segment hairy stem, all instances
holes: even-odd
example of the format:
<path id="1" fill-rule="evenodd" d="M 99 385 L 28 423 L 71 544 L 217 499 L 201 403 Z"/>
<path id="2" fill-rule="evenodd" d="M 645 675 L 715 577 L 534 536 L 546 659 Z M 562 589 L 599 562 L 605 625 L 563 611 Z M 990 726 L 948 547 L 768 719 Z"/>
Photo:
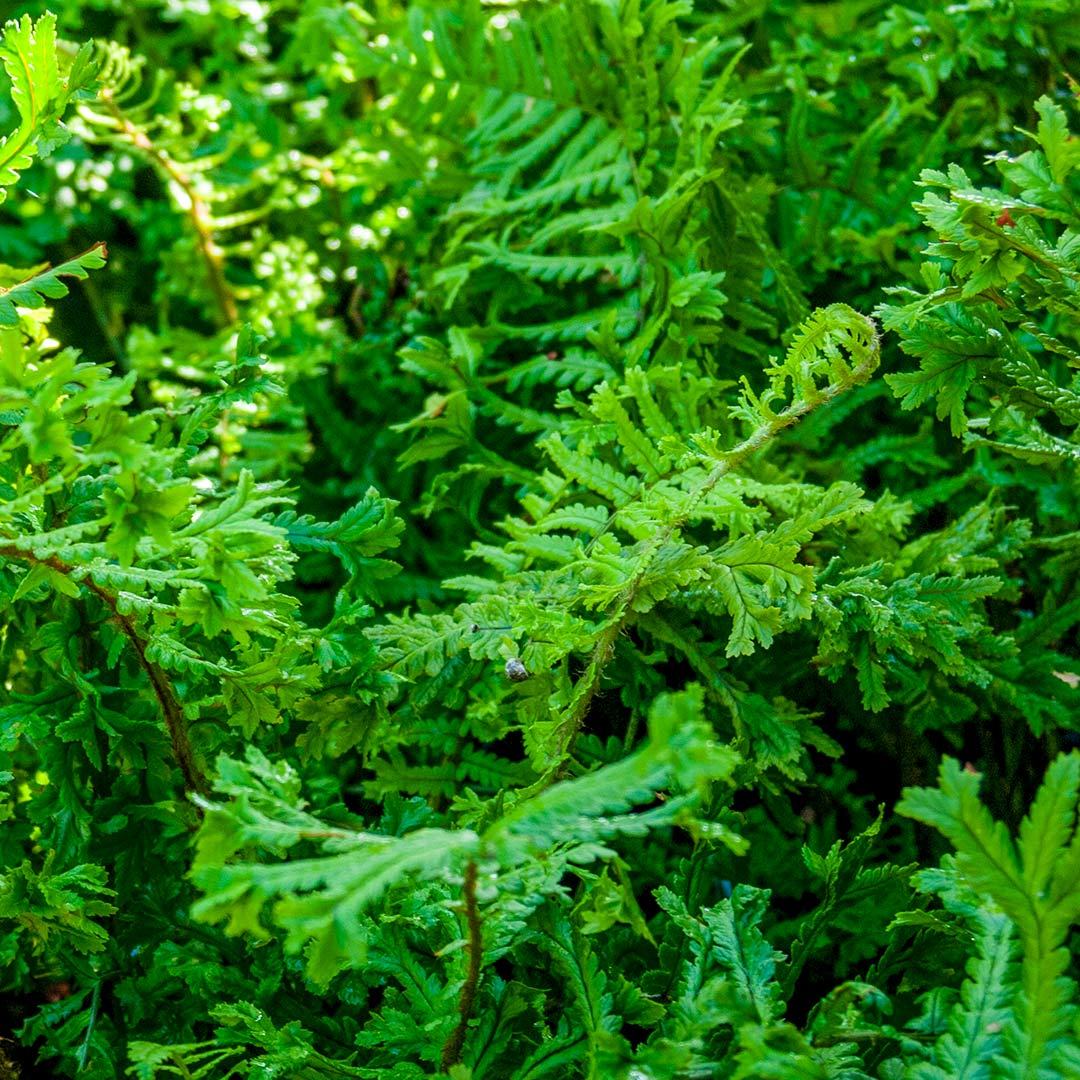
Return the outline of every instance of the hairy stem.
<path id="1" fill-rule="evenodd" d="M 178 163 L 153 144 L 146 133 L 130 121 L 116 102 L 107 88 L 100 92 L 100 100 L 105 104 L 117 128 L 132 144 L 149 157 L 160 170 L 178 186 L 188 200 L 187 214 L 196 233 L 197 243 L 207 269 L 209 283 L 219 311 L 219 322 L 225 327 L 237 322 L 238 313 L 234 296 L 224 274 L 224 254 L 213 236 L 212 217 L 208 204 L 200 197 L 189 176 Z"/>
<path id="2" fill-rule="evenodd" d="M 480 980 L 482 959 L 482 926 L 477 899 L 478 868 L 476 862 L 470 861 L 465 870 L 463 891 L 465 916 L 468 930 L 468 944 L 469 962 L 465 981 L 462 987 L 458 1003 L 459 1021 L 443 1047 L 441 1058 L 441 1070 L 446 1071 L 460 1060 Z"/>
<path id="3" fill-rule="evenodd" d="M 101 601 L 111 613 L 111 618 L 128 640 L 158 702 L 169 734 L 173 756 L 182 773 L 186 791 L 209 795 L 211 788 L 196 762 L 180 703 L 166 673 L 146 656 L 146 645 L 131 619 L 119 611 L 117 597 L 88 578 L 78 580 Z M 0 557 L 45 566 L 74 580 L 74 568 L 54 555 L 41 559 L 10 544 L 0 546 Z"/>

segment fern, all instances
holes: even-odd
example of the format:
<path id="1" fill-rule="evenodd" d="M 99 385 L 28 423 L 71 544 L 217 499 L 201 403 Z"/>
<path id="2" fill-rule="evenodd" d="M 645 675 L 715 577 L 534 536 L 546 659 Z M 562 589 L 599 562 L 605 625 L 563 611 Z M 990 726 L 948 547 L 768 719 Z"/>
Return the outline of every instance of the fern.
<path id="1" fill-rule="evenodd" d="M 1040 146 L 1014 158 L 1001 153 L 992 160 L 1005 182 L 1018 192 L 976 187 L 962 169 L 925 172 L 923 184 L 947 189 L 948 201 L 931 192 L 921 208 L 927 221 L 942 237 L 930 250 L 953 260 L 959 289 L 949 288 L 940 272 L 928 266 L 925 279 L 934 292 L 902 306 L 882 309 L 887 325 L 914 329 L 913 314 L 925 315 L 906 349 L 923 358 L 919 375 L 898 375 L 891 380 L 908 407 L 936 395 L 939 416 L 949 415 L 955 435 L 965 430 L 964 401 L 977 375 L 990 377 L 992 384 L 1012 399 L 1055 411 L 1065 421 L 1074 425 L 1079 417 L 1069 389 L 1048 378 L 1011 326 L 1034 330 L 1040 349 L 1068 353 L 1076 307 L 1068 282 L 1075 278 L 1069 239 L 1078 222 L 1068 188 L 1077 157 L 1069 149 L 1065 112 L 1045 97 L 1035 105 L 1041 119 L 1035 136 Z M 1059 334 L 1040 329 L 1034 316 L 1040 309 L 1052 312 L 1067 338 L 1059 343 Z M 1043 217 L 1062 222 L 1067 229 L 1052 238 L 1036 223 Z M 1004 289 L 1010 298 L 1002 304 L 996 290 Z M 946 370 L 954 373 L 943 382 Z"/>
<path id="2" fill-rule="evenodd" d="M 5 289 L 0 296 L 0 327 L 13 328 L 19 326 L 18 306 L 33 310 L 43 307 L 47 299 L 55 299 L 67 295 L 69 289 L 58 279 L 63 276 L 85 279 L 89 270 L 105 266 L 106 252 L 105 244 L 96 245 L 81 255 L 58 266 L 35 274 L 18 285 Z"/>
<path id="3" fill-rule="evenodd" d="M 957 8 L 801 5 L 694 5 L 690 0 L 335 4 L 175 5 L 156 23 L 136 5 L 67 3 L 55 20 L 26 0 L 4 38 L 2 189 L 23 175 L 35 194 L 3 205 L 0 276 L 0 803 L 0 955 L 5 1003 L 26 1020 L 0 1043 L 0 1071 L 112 1080 L 131 1077 L 607 1078 L 1069 1076 L 1078 1073 L 1072 928 L 1077 768 L 1058 763 L 1012 842 L 1042 762 L 1071 742 L 1078 677 L 1076 658 L 1077 161 L 1057 72 L 1075 67 L 1066 0 Z M 936 869 L 913 824 L 889 816 L 896 787 L 929 774 L 944 743 L 987 772 L 983 811 L 959 766 L 947 766 L 944 793 L 909 792 L 902 809 L 943 827 L 962 851 Z M 1033 109 L 1010 70 L 1047 86 Z M 76 48 L 87 29 L 114 40 Z"/>
<path id="4" fill-rule="evenodd" d="M 824 897 L 819 906 L 803 921 L 797 938 L 791 946 L 791 959 L 783 974 L 781 993 L 786 997 L 790 995 L 815 946 L 815 942 L 822 929 L 834 919 L 837 909 L 851 909 L 867 901 L 880 903 L 881 894 L 896 882 L 905 882 L 914 869 L 913 865 L 908 866 L 882 865 L 869 870 L 865 867 L 867 852 L 880 831 L 882 814 L 880 808 L 876 821 L 847 845 L 835 844 L 823 857 L 804 846 L 801 854 L 812 874 L 823 885 Z"/>
<path id="5" fill-rule="evenodd" d="M 727 520 L 746 500 L 726 478 L 742 462 L 810 410 L 868 377 L 877 361 L 876 335 L 867 321 L 843 308 L 818 315 L 792 345 L 784 361 L 768 368 L 769 391 L 760 398 L 747 388 L 734 414 L 758 428 L 731 449 L 722 448 L 717 433 L 671 434 L 686 422 L 673 407 L 686 381 L 661 369 L 653 377 L 633 368 L 625 385 L 602 384 L 593 395 L 585 415 L 608 426 L 592 429 L 575 449 L 562 433 L 549 436 L 542 445 L 565 478 L 529 503 L 530 524 L 511 520 L 504 526 L 528 561 L 508 564 L 512 603 L 508 608 L 493 592 L 479 597 L 456 620 L 440 615 L 435 637 L 416 619 L 407 626 L 409 641 L 395 642 L 391 627 L 373 632 L 398 667 L 410 656 L 405 673 L 435 675 L 463 644 L 465 625 L 502 625 L 533 640 L 527 658 L 530 670 L 548 670 L 590 640 L 592 660 L 565 700 L 559 691 L 547 717 L 537 717 L 534 697 L 522 703 L 522 719 L 534 768 L 549 770 L 567 753 L 597 688 L 614 639 L 641 616 L 672 600 L 698 611 L 730 616 L 727 656 L 751 654 L 757 643 L 767 648 L 781 629 L 809 616 L 813 569 L 795 562 L 801 542 L 865 509 L 848 492 L 819 513 L 779 524 L 774 538 L 768 531 L 695 546 L 678 540 L 678 531 L 691 522 L 719 518 L 718 497 Z M 603 613 L 590 638 L 549 637 L 527 613 L 537 593 L 551 606 L 560 593 L 567 568 L 580 583 L 569 596 L 583 614 Z M 570 484 L 611 505 L 607 516 L 592 511 Z M 588 541 L 561 539 L 561 530 L 575 531 L 577 519 L 585 522 Z M 529 565 L 550 565 L 539 580 Z M 606 455 L 596 453 L 598 438 L 605 440 Z M 564 517 L 564 502 L 573 508 L 573 517 Z M 658 449 L 642 431 L 660 440 Z M 622 401 L 634 403 L 634 415 Z M 618 537 L 630 533 L 628 545 Z"/>
<path id="6" fill-rule="evenodd" d="M 30 167 L 36 154 L 50 151 L 69 137 L 60 120 L 69 102 L 83 95 L 95 76 L 91 45 L 86 43 L 68 63 L 62 58 L 57 47 L 55 15 L 45 14 L 35 22 L 28 14 L 4 24 L 0 46 L 0 59 L 11 82 L 11 97 L 19 113 L 20 125 L 0 141 L 0 203 L 6 199 L 8 189 L 18 181 L 20 173 Z M 6 317 L 2 325 L 11 326 Z M 63 293 L 49 293 L 54 297 Z"/>
<path id="7" fill-rule="evenodd" d="M 277 769 L 253 747 L 245 763 L 221 760 L 217 790 L 234 798 L 229 804 L 201 803 L 208 814 L 201 831 L 194 873 L 206 896 L 195 908 L 197 916 L 210 922 L 227 919 L 227 932 L 267 934 L 259 918 L 267 902 L 299 888 L 302 894 L 274 901 L 271 919 L 287 931 L 287 947 L 294 953 L 311 942 L 306 966 L 311 977 L 324 984 L 344 966 L 362 963 L 367 951 L 356 921 L 376 900 L 412 881 L 452 881 L 474 863 L 490 864 L 494 872 L 508 874 L 546 852 L 556 852 L 562 866 L 613 857 L 605 841 L 618 835 L 636 835 L 676 821 L 690 824 L 692 808 L 712 781 L 729 776 L 737 760 L 734 753 L 710 746 L 700 718 L 702 703 L 700 690 L 659 699 L 651 712 L 651 741 L 636 754 L 580 779 L 565 781 L 522 801 L 483 832 L 422 829 L 399 838 L 333 827 L 307 812 L 298 800 L 299 781 L 293 769 Z M 232 858 L 242 850 L 264 848 L 281 854 L 308 841 L 322 849 L 321 856 L 275 864 L 234 863 Z M 633 811 L 672 783 L 677 775 L 686 791 L 655 810 Z"/>
<path id="8" fill-rule="evenodd" d="M 909 789 L 897 810 L 938 828 L 957 849 L 957 870 L 970 885 L 998 905 L 1017 930 L 1021 953 L 1019 978 L 1012 987 L 1008 1019 L 1002 1025 L 999 1065 L 1003 1075 L 1019 1077 L 1065 1076 L 1076 1060 L 1073 1030 L 1077 1009 L 1075 982 L 1063 975 L 1069 961 L 1065 945 L 1070 929 L 1080 918 L 1080 844 L 1076 824 L 1077 800 L 1080 789 L 1080 755 L 1062 755 L 1052 764 L 1015 841 L 978 801 L 979 777 L 947 758 L 941 768 L 939 789 Z M 955 1055 L 955 1042 L 948 1047 Z"/>
<path id="9" fill-rule="evenodd" d="M 927 1060 L 912 1062 L 907 1073 L 916 1080 L 934 1080 L 943 1074 L 973 1077 L 990 1076 L 992 1064 L 1002 1051 L 1001 1031 L 1009 1016 L 1010 979 L 1016 957 L 1013 926 L 1003 913 L 979 907 L 977 899 L 961 881 L 952 866 L 943 864 L 939 870 L 922 871 L 916 875 L 916 884 L 923 892 L 939 892 L 949 911 L 967 918 L 977 950 L 965 967 L 967 976 L 959 996 L 943 1018 L 939 1013 L 942 995 L 936 992 L 926 997 L 924 1014 L 911 1025 L 913 1029 L 937 1037 Z M 919 925 L 929 918 L 926 912 L 906 912 L 899 915 L 896 921 L 905 925 Z M 933 926 L 939 933 L 947 930 L 947 924 L 937 923 Z"/>

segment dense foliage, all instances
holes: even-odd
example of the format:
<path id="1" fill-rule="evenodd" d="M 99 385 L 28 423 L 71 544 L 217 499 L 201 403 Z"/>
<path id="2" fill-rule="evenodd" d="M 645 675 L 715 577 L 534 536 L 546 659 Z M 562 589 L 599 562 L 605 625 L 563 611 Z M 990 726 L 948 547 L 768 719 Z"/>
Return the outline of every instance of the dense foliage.
<path id="1" fill-rule="evenodd" d="M 0 165 L 0 866 L 1 1078 L 321 1078 L 1063 1080 L 1080 1075 L 1080 824 L 1080 144 L 1078 0 L 768 2 L 325 0 L 85 0 L 19 4 L 3 30 Z"/>

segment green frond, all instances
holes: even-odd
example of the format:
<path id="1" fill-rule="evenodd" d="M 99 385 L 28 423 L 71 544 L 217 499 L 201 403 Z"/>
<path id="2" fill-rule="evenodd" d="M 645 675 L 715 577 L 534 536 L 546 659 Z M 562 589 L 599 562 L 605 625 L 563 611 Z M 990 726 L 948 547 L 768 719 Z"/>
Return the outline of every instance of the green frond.
<path id="1" fill-rule="evenodd" d="M 522 251 L 514 251 L 483 242 L 470 242 L 458 250 L 468 256 L 471 270 L 485 265 L 499 268 L 532 280 L 561 285 L 594 279 L 602 275 L 612 277 L 624 288 L 632 284 L 637 272 L 635 261 L 625 254 L 591 255 L 545 255 Z"/>
<path id="2" fill-rule="evenodd" d="M 407 618 L 391 616 L 387 624 L 368 629 L 368 636 L 379 646 L 388 665 L 406 678 L 413 679 L 422 674 L 436 675 L 452 655 L 461 651 L 469 633 L 469 626 L 450 615 L 418 615 Z"/>
<path id="3" fill-rule="evenodd" d="M 628 213 L 630 207 L 621 203 L 597 207 L 589 207 L 556 215 L 548 222 L 529 234 L 529 243 L 533 249 L 539 251 L 545 249 L 553 241 L 568 234 L 578 237 L 591 232 L 604 232 L 605 228 L 618 222 Z"/>
<path id="4" fill-rule="evenodd" d="M 957 849 L 957 868 L 977 892 L 990 896 L 1017 929 L 1021 946 L 1021 982 L 1014 992 L 1013 1012 L 1003 1030 L 999 1075 L 1033 1080 L 1058 1075 L 1057 1063 L 1070 1045 L 1070 1034 L 1077 1014 L 1074 983 L 1062 976 L 1069 960 L 1064 945 L 1071 927 L 1080 917 L 1080 833 L 1077 828 L 1077 806 L 1080 793 L 1080 754 L 1060 755 L 1051 765 L 1016 841 L 1000 822 L 995 822 L 978 798 L 979 776 L 947 758 L 941 767 L 938 789 L 907 789 L 897 811 L 938 828 Z"/>
<path id="5" fill-rule="evenodd" d="M 615 389 L 611 384 L 604 382 L 591 394 L 590 405 L 598 419 L 614 424 L 616 437 L 622 449 L 631 463 L 646 480 L 656 480 L 670 469 L 670 463 L 657 449 L 654 436 L 635 422 L 623 405 Z M 662 421 L 657 425 L 659 411 L 653 402 L 652 417 L 654 425 L 665 426 Z"/>
<path id="6" fill-rule="evenodd" d="M 617 507 L 633 498 L 639 492 L 640 482 L 637 477 L 623 473 L 593 456 L 567 446 L 559 434 L 554 434 L 543 440 L 540 444 L 558 467 L 570 478 L 590 490 L 604 497 Z"/>
<path id="7" fill-rule="evenodd" d="M 566 842 L 584 843 L 608 838 L 626 830 L 636 835 L 654 823 L 676 819 L 684 814 L 694 789 L 728 776 L 738 760 L 733 751 L 716 746 L 702 756 L 704 729 L 697 725 L 703 703 L 700 687 L 678 694 L 661 696 L 650 710 L 650 740 L 642 750 L 622 760 L 576 780 L 565 781 L 524 802 L 502 818 L 484 837 L 500 852 L 500 860 L 511 863 L 526 858 L 529 852 Z M 650 799 L 655 791 L 667 787 L 677 775 L 688 796 L 670 798 L 663 806 L 636 814 L 627 812 L 636 805 Z"/>
<path id="8" fill-rule="evenodd" d="M 749 1005 L 752 1015 L 762 1024 L 769 1024 L 780 1012 L 780 988 L 775 981 L 776 962 L 784 957 L 772 948 L 763 936 L 759 925 L 764 916 L 770 892 L 741 884 L 734 889 L 730 898 L 701 913 L 710 944 L 710 960 L 731 977 L 738 995 Z"/>
<path id="9" fill-rule="evenodd" d="M 581 532 L 594 536 L 599 534 L 607 525 L 609 520 L 608 510 L 602 506 L 588 506 L 579 502 L 571 505 L 560 507 L 546 514 L 537 524 L 537 528 L 545 532 L 565 529 L 570 531 Z"/>
<path id="10" fill-rule="evenodd" d="M 0 290 L 0 328 L 16 328 L 19 324 L 18 306 L 33 310 L 42 308 L 48 300 L 59 298 L 68 295 L 69 289 L 59 278 L 66 276 L 81 280 L 87 279 L 89 270 L 105 266 L 106 248 L 104 243 L 97 243 L 80 255 L 57 266 L 40 271 L 16 285 Z"/>
<path id="11" fill-rule="evenodd" d="M 225 1077 L 234 1075 L 238 1065 L 237 1059 L 244 1053 L 240 1048 L 218 1046 L 216 1039 L 203 1042 L 165 1045 L 146 1041 L 135 1040 L 128 1043 L 128 1059 L 132 1065 L 126 1072 L 137 1080 L 154 1080 L 167 1071 L 194 1077 L 210 1075 L 220 1069 L 227 1069 Z"/>
<path id="12" fill-rule="evenodd" d="M 602 164 L 584 172 L 576 169 L 567 176 L 561 177 L 515 196 L 483 208 L 489 213 L 497 212 L 503 217 L 513 217 L 532 213 L 543 209 L 558 208 L 572 202 L 579 202 L 605 195 L 622 195 L 632 177 L 629 162 L 624 159 L 608 164 Z"/>
<path id="13" fill-rule="evenodd" d="M 813 584 L 813 568 L 795 562 L 799 549 L 794 545 L 780 545 L 758 537 L 744 536 L 714 553 L 709 579 L 717 600 L 701 599 L 712 608 L 720 607 L 731 616 L 733 623 L 726 650 L 728 656 L 749 655 L 759 645 L 768 649 L 784 618 L 809 618 L 808 594 Z"/>
<path id="14" fill-rule="evenodd" d="M 336 556 L 355 582 L 364 583 L 369 590 L 375 580 L 397 574 L 400 568 L 396 563 L 375 556 L 399 545 L 404 524 L 394 513 L 397 501 L 382 498 L 374 488 L 369 488 L 360 501 L 344 512 L 338 520 L 332 523 L 316 522 L 309 514 L 299 518 L 291 509 L 274 518 L 274 525 L 284 530 L 285 539 L 296 551 L 324 551 Z"/>
<path id="15" fill-rule="evenodd" d="M 96 70 L 91 62 L 92 46 L 86 43 L 62 73 L 57 44 L 55 15 L 48 12 L 35 21 L 28 15 L 5 23 L 0 38 L 0 59 L 11 82 L 11 96 L 21 119 L 17 129 L 0 139 L 0 203 L 6 198 L 8 188 L 18 181 L 20 173 L 30 167 L 36 154 L 56 147 L 66 140 L 67 134 L 60 121 L 67 104 L 92 81 Z M 15 325 L 5 320 L 0 325 Z"/>
<path id="16" fill-rule="evenodd" d="M 598 307 L 556 319 L 519 325 L 498 321 L 490 327 L 507 340 L 518 340 L 535 341 L 541 344 L 557 341 L 580 342 L 609 322 L 613 322 L 615 336 L 622 339 L 629 334 L 638 322 L 636 313 L 629 306 L 618 305 Z"/>
<path id="17" fill-rule="evenodd" d="M 790 343 L 783 363 L 770 365 L 766 370 L 769 388 L 758 401 L 766 418 L 774 418 L 773 405 L 779 403 L 786 409 L 815 407 L 831 397 L 830 388 L 856 386 L 867 380 L 876 368 L 880 346 L 876 329 L 870 320 L 844 305 L 832 305 L 817 311 L 802 323 Z"/>
<path id="18" fill-rule="evenodd" d="M 340 969 L 363 962 L 367 945 L 355 924 L 361 914 L 390 890 L 409 881 L 441 881 L 469 860 L 483 857 L 508 870 L 531 860 L 536 851 L 562 851 L 562 860 L 589 861 L 606 855 L 604 841 L 620 834 L 639 835 L 653 826 L 689 821 L 692 809 L 712 782 L 729 777 L 738 760 L 732 751 L 713 745 L 701 720 L 702 696 L 699 689 L 659 698 L 650 713 L 650 742 L 636 754 L 575 780 L 564 781 L 521 801 L 479 836 L 468 830 L 419 829 L 399 838 L 332 827 L 306 811 L 298 798 L 298 777 L 289 766 L 275 768 L 255 747 L 249 748 L 246 762 L 220 760 L 218 790 L 235 798 L 226 804 L 201 799 L 205 813 L 193 875 L 207 895 L 195 906 L 195 917 L 211 922 L 227 920 L 227 933 L 267 934 L 261 920 L 266 903 L 277 896 L 271 918 L 286 931 L 286 947 L 293 953 L 308 945 L 306 970 L 322 985 Z M 312 842 L 323 852 L 316 858 L 295 858 L 285 863 L 233 862 L 234 854 L 255 847 L 281 854 Z M 654 801 L 657 792 L 677 784 L 680 790 L 658 808 L 632 812 L 639 804 Z M 483 754 L 462 763 L 465 775 L 485 767 Z"/>
<path id="19" fill-rule="evenodd" d="M 572 347 L 560 352 L 553 350 L 551 355 L 544 354 L 510 368 L 505 375 L 508 389 L 512 391 L 545 383 L 580 391 L 590 388 L 615 374 L 609 363 L 591 351 Z"/>
<path id="20" fill-rule="evenodd" d="M 799 935 L 790 948 L 790 962 L 783 974 L 781 996 L 785 999 L 791 994 L 802 971 L 816 948 L 819 936 L 840 908 L 855 908 L 861 902 L 875 903 L 886 888 L 895 881 L 905 881 L 915 869 L 914 865 L 904 867 L 887 864 L 872 870 L 865 869 L 867 854 L 881 831 L 883 812 L 879 807 L 878 816 L 872 824 L 847 844 L 835 843 L 823 857 L 804 844 L 801 852 L 803 860 L 812 874 L 819 880 L 822 899 L 814 911 L 801 923 Z"/>
<path id="21" fill-rule="evenodd" d="M 604 559 L 604 546 L 594 546 L 591 560 L 582 566 L 582 575 L 586 582 L 580 590 L 581 601 L 587 607 L 594 609 L 605 607 L 629 593 L 628 602 L 631 610 L 639 614 L 644 614 L 679 590 L 689 587 L 706 579 L 714 566 L 705 549 L 682 543 L 669 542 L 656 547 L 645 545 Z M 592 579 L 602 574 L 605 580 L 594 584 Z"/>

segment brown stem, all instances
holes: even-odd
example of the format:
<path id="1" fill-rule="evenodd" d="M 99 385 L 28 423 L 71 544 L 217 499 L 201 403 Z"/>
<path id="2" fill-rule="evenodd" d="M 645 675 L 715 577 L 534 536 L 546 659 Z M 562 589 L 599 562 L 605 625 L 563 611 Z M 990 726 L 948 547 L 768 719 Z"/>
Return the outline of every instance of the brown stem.
<path id="1" fill-rule="evenodd" d="M 135 146 L 144 153 L 185 193 L 190 205 L 187 212 L 196 233 L 199 249 L 206 265 L 210 286 L 218 306 L 222 325 L 227 326 L 237 322 L 238 316 L 235 300 L 224 274 L 224 254 L 214 239 L 210 209 L 194 188 L 189 175 L 169 156 L 154 145 L 146 133 L 129 120 L 114 100 L 110 91 L 106 89 L 100 92 L 100 99 L 109 111 L 123 135 Z"/>
<path id="2" fill-rule="evenodd" d="M 196 762 L 179 701 L 165 672 L 146 656 L 146 645 L 130 618 L 119 611 L 116 597 L 87 577 L 79 582 L 95 594 L 111 613 L 112 619 L 128 639 L 157 699 L 169 733 L 173 756 L 182 773 L 185 790 L 205 795 L 210 793 L 209 784 Z M 12 545 L 0 545 L 0 557 L 27 562 L 36 565 L 43 565 L 74 580 L 74 568 L 54 555 L 41 559 Z"/>
<path id="3" fill-rule="evenodd" d="M 460 1019 L 443 1047 L 441 1058 L 441 1069 L 445 1072 L 460 1061 L 462 1051 L 480 980 L 482 960 L 482 926 L 477 898 L 478 868 L 475 862 L 470 861 L 465 870 L 463 891 L 465 914 L 469 937 L 468 946 L 469 960 L 466 978 L 460 993 L 458 1008 Z"/>

